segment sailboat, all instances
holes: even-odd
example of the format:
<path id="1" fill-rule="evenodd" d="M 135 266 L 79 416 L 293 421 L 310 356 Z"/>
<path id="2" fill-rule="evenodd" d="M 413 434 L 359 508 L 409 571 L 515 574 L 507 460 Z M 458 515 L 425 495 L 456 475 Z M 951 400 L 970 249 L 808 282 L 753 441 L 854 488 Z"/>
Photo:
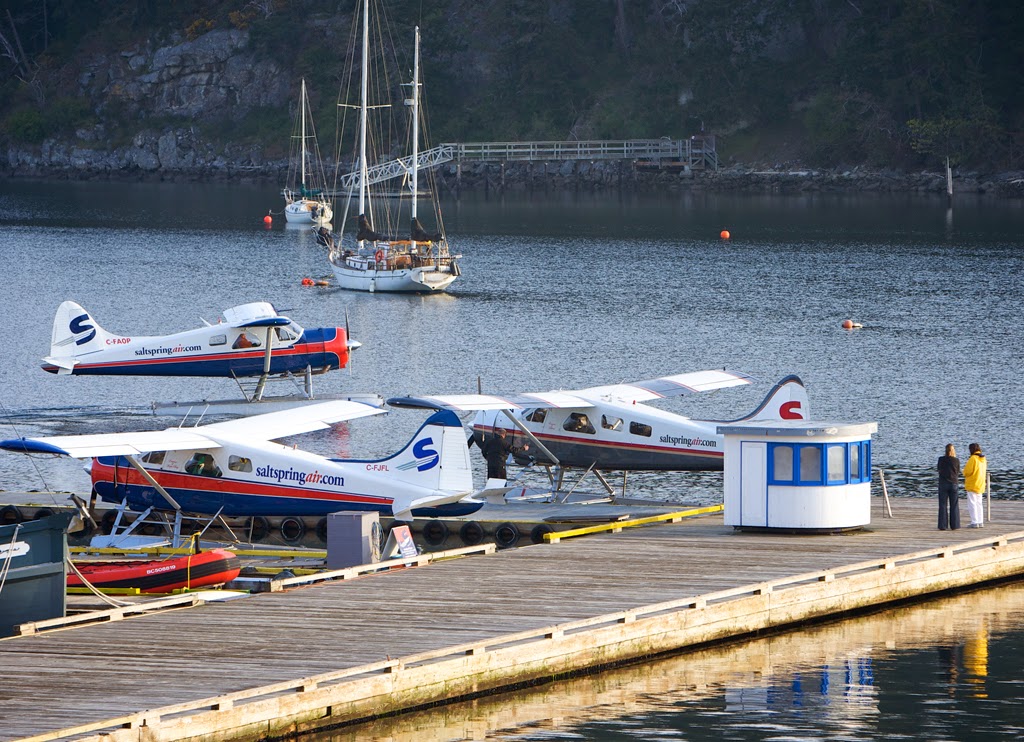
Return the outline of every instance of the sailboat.
<path id="1" fill-rule="evenodd" d="M 300 102 L 297 120 L 299 133 L 292 137 L 298 139 L 299 157 L 289 165 L 289 183 L 294 184 L 294 176 L 299 175 L 298 190 L 294 186 L 286 187 L 282 192 L 286 202 L 285 211 L 286 221 L 290 223 L 322 226 L 331 222 L 333 215 L 332 209 L 324 194 L 325 179 L 320 158 L 304 78 L 301 82 Z"/>
<path id="2" fill-rule="evenodd" d="M 441 293 L 461 274 L 457 261 L 458 255 L 451 255 L 436 201 L 436 188 L 430 188 L 437 229 L 429 232 L 420 221 L 418 212 L 420 163 L 419 140 L 420 112 L 419 27 L 415 32 L 415 55 L 410 97 L 404 103 L 411 108 L 411 157 L 370 167 L 367 143 L 368 110 L 372 107 L 369 102 L 369 0 L 363 1 L 360 95 L 356 162 L 358 168 L 340 181 L 350 185 L 339 237 L 322 228 L 316 230 L 318 242 L 329 248 L 329 260 L 339 286 L 346 289 L 379 292 Z M 401 193 L 372 196 L 370 188 L 397 176 L 404 176 L 408 191 L 404 200 Z M 354 234 L 344 235 L 345 221 L 354 222 Z M 356 219 L 347 219 L 354 199 L 357 206 Z M 408 223 L 403 212 L 408 205 Z M 401 225 L 409 225 L 406 232 Z"/>

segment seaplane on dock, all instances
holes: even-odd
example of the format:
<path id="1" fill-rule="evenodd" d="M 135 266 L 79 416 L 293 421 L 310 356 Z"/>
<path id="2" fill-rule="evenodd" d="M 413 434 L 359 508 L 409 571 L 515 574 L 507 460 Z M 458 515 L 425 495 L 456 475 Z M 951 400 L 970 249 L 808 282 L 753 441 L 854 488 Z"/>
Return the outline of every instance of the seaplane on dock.
<path id="1" fill-rule="evenodd" d="M 554 493 L 565 492 L 565 475 L 574 469 L 582 472 L 580 480 L 592 471 L 610 496 L 615 493 L 603 472 L 622 471 L 624 491 L 626 471 L 698 471 L 723 469 L 724 441 L 715 429 L 722 423 L 752 420 L 789 420 L 809 418 L 809 399 L 800 377 L 790 374 L 778 382 L 755 410 L 733 421 L 694 419 L 643 404 L 655 400 L 750 384 L 755 380 L 745 373 L 723 370 L 709 370 L 666 376 L 648 380 L 568 390 L 506 395 L 473 394 L 399 397 L 387 399 L 388 406 L 476 413 L 472 423 L 474 439 L 479 444 L 502 428 L 510 433 L 509 441 L 516 463 L 546 467 Z M 487 488 L 500 488 L 506 483 L 490 480 Z"/>

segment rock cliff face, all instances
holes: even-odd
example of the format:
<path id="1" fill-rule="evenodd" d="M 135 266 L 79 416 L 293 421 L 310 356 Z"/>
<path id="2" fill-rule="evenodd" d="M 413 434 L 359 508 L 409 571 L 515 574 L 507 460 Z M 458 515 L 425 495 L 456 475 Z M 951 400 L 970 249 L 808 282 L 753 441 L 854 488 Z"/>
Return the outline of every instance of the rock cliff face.
<path id="1" fill-rule="evenodd" d="M 47 140 L 39 147 L 11 146 L 4 157 L 8 174 L 77 177 L 131 177 L 159 175 L 163 177 L 222 177 L 236 172 L 265 171 L 267 175 L 278 175 L 286 162 L 265 163 L 260 148 L 231 146 L 220 149 L 203 140 L 193 123 L 197 121 L 236 121 L 256 107 L 280 107 L 288 103 L 289 80 L 275 63 L 259 58 L 248 49 L 248 32 L 233 29 L 212 31 L 192 40 L 154 49 L 142 48 L 127 50 L 118 55 L 95 55 L 78 74 L 76 95 L 96 102 L 97 113 L 116 108 L 119 118 L 141 122 L 128 144 L 114 145 L 104 125 L 77 130 L 74 141 Z"/>

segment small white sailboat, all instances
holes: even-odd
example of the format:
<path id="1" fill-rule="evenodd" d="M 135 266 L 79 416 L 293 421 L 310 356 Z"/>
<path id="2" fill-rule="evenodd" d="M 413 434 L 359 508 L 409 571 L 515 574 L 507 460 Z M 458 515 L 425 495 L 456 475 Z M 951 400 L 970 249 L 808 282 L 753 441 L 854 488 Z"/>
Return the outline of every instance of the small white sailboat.
<path id="1" fill-rule="evenodd" d="M 297 118 L 298 133 L 293 135 L 293 140 L 298 139 L 298 157 L 290 160 L 288 181 L 291 185 L 282 191 L 285 201 L 285 216 L 288 223 L 321 226 L 330 223 L 333 218 L 333 211 L 324 194 L 326 179 L 324 175 L 308 100 L 304 78 L 301 83 L 299 113 Z M 295 184 L 296 174 L 299 178 L 296 189 Z"/>
<path id="2" fill-rule="evenodd" d="M 393 176 L 371 177 L 367 146 L 367 128 L 368 110 L 372 107 L 368 101 L 369 55 L 369 1 L 363 0 L 362 48 L 357 153 L 358 172 L 350 174 L 351 188 L 341 225 L 340 237 L 322 229 L 317 230 L 317 240 L 330 249 L 329 260 L 339 286 L 346 289 L 379 292 L 439 293 L 445 291 L 460 274 L 457 258 L 449 249 L 436 199 L 436 188 L 429 188 L 437 227 L 431 233 L 421 224 L 418 212 L 420 163 L 419 142 L 420 132 L 419 31 L 416 27 L 415 54 L 411 95 L 404 103 L 411 108 L 411 158 L 389 163 L 398 167 L 374 167 L 375 171 L 385 170 L 406 177 L 407 198 L 383 195 L 373 198 L 370 187 Z M 357 210 L 355 219 L 348 219 L 349 209 L 356 194 Z M 355 225 L 355 235 L 344 236 L 345 221 Z M 396 235 L 403 224 L 409 224 L 407 233 Z M 408 222 L 402 209 L 408 204 Z"/>

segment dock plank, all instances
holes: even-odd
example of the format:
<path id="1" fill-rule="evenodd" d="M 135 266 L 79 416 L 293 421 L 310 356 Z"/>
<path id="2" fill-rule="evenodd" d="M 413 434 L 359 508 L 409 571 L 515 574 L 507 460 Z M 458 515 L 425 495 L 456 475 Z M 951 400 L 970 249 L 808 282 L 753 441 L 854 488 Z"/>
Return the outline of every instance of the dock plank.
<path id="1" fill-rule="evenodd" d="M 306 587 L 55 632 L 0 641 L 0 662 L 6 678 L 0 690 L 0 739 L 14 739 L 145 710 L 505 635 L 806 573 L 1024 530 L 1024 502 L 997 502 L 994 506 L 997 521 L 980 530 L 937 531 L 935 500 L 895 500 L 893 519 L 882 518 L 881 502 L 874 502 L 873 523 L 866 531 L 827 535 L 737 532 L 723 524 L 722 515 L 570 539 L 554 545 L 538 545 Z"/>

